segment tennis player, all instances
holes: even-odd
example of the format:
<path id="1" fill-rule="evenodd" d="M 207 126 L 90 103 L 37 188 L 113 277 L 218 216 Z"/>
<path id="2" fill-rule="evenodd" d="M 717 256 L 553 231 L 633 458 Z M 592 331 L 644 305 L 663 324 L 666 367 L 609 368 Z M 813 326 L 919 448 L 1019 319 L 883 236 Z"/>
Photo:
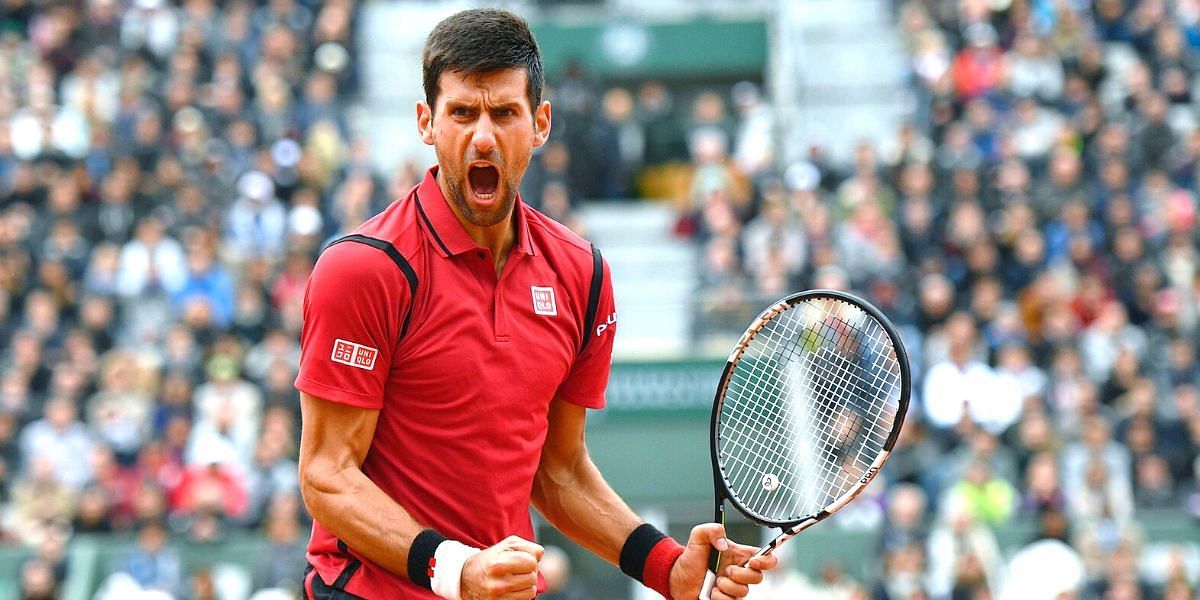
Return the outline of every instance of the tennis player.
<path id="1" fill-rule="evenodd" d="M 542 100 L 543 70 L 537 45 L 523 20 L 499 10 L 470 10 L 443 20 L 428 37 L 423 55 L 424 101 L 416 106 L 417 127 L 422 140 L 435 148 L 438 163 L 412 191 L 323 252 L 308 283 L 299 376 L 303 424 L 299 467 L 303 497 L 314 519 L 303 592 L 307 598 L 468 599 L 526 600 L 537 596 L 542 548 L 533 541 L 530 504 L 563 533 L 667 598 L 695 600 L 704 581 L 711 548 L 725 552 L 713 599 L 741 598 L 778 561 L 769 555 L 740 566 L 756 549 L 728 542 L 720 524 L 697 525 L 683 546 L 643 522 L 610 488 L 588 456 L 584 441 L 586 410 L 603 407 L 616 320 L 609 268 L 587 242 L 520 202 L 517 189 L 535 148 L 544 144 L 551 129 L 551 106 Z"/>

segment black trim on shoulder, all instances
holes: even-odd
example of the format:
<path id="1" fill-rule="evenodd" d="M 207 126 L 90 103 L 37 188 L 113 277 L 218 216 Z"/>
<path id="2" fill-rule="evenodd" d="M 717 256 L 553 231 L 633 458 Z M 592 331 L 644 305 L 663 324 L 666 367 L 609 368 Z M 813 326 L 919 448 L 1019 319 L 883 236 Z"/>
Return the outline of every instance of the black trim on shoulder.
<path id="1" fill-rule="evenodd" d="M 419 281 L 416 272 L 408 261 L 393 244 L 388 241 L 358 234 L 348 234 L 329 243 L 326 249 L 342 242 L 351 242 L 360 243 L 383 251 L 398 267 L 407 281 L 410 291 L 410 302 L 404 320 L 400 336 L 402 338 L 406 335 L 412 315 L 412 308 L 416 300 L 416 295 Z"/>
<path id="2" fill-rule="evenodd" d="M 593 336 L 592 331 L 595 324 L 603 281 L 603 265 L 601 253 L 596 246 L 592 243 L 593 269 L 584 324 L 583 337 L 580 347 L 580 355 L 585 350 Z"/>
<path id="3" fill-rule="evenodd" d="M 440 237 L 436 229 L 422 207 L 422 203 L 417 192 L 414 190 L 414 198 L 418 213 L 430 231 L 439 247 L 440 247 L 446 256 L 451 256 L 452 254 Z"/>

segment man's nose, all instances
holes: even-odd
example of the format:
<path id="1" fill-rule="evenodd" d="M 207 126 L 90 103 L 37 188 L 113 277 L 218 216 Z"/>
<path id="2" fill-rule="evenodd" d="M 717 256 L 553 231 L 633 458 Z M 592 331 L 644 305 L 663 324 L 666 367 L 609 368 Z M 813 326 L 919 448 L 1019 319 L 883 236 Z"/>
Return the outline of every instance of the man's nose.
<path id="1" fill-rule="evenodd" d="M 480 116 L 477 122 L 473 133 L 471 142 L 477 152 L 483 154 L 490 153 L 494 148 L 496 143 L 494 125 L 489 115 L 486 112 Z"/>

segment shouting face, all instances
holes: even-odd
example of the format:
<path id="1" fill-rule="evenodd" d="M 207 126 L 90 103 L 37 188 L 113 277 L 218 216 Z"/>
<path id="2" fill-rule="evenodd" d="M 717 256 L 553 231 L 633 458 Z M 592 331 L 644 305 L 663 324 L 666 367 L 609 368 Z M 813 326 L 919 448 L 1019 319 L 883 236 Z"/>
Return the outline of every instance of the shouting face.
<path id="1" fill-rule="evenodd" d="M 474 238 L 492 228 L 503 228 L 509 225 L 519 185 L 529 163 L 533 148 L 541 146 L 546 140 L 550 129 L 550 104 L 546 102 L 535 108 L 531 107 L 526 88 L 526 73 L 520 69 L 515 68 L 485 73 L 446 72 L 440 76 L 436 106 L 431 107 L 423 102 L 418 104 L 418 126 L 424 142 L 434 146 L 439 166 L 439 185 L 459 220 Z"/>

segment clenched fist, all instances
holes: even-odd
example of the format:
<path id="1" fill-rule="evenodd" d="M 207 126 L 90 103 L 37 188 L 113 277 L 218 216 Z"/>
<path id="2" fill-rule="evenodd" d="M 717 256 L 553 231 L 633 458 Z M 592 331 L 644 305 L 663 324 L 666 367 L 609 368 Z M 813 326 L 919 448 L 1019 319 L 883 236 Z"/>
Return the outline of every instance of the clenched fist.
<path id="1" fill-rule="evenodd" d="M 542 546 L 515 536 L 510 536 L 501 542 L 474 555 L 464 563 L 461 579 L 461 593 L 463 600 L 531 600 L 537 595 L 537 577 L 538 565 L 544 553 Z"/>

